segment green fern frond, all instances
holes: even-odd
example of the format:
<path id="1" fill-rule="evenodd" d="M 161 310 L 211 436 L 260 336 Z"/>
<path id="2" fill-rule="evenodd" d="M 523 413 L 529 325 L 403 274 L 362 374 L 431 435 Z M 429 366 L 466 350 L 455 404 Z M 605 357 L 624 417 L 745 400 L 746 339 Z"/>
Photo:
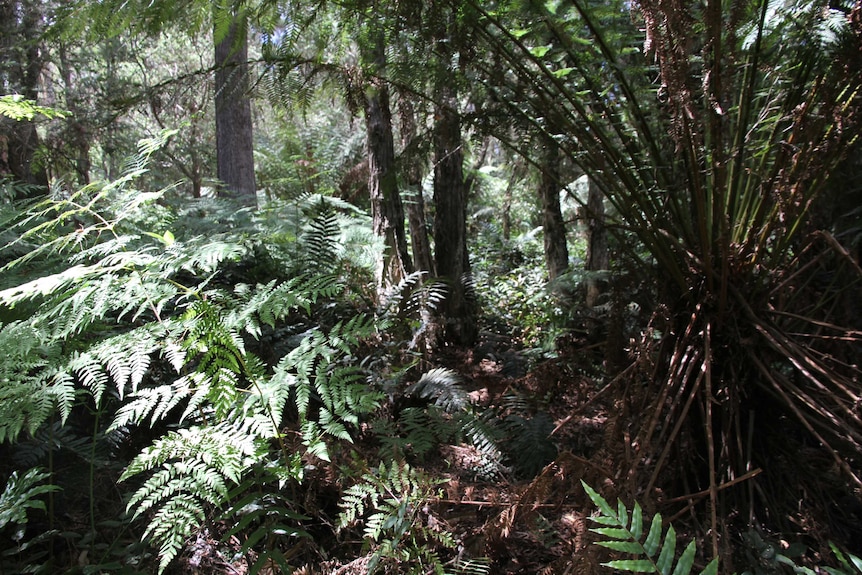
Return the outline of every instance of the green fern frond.
<path id="1" fill-rule="evenodd" d="M 141 389 L 132 395 L 132 400 L 121 406 L 116 413 L 108 431 L 111 431 L 132 425 L 142 425 L 149 416 L 151 426 L 162 419 L 182 401 L 188 397 L 190 392 L 190 386 L 186 384 L 190 376 L 186 376 L 173 383 L 152 388 Z"/>
<path id="2" fill-rule="evenodd" d="M 862 558 L 849 553 L 842 553 L 835 544 L 830 542 L 830 547 L 841 566 L 841 570 L 829 567 L 822 567 L 829 575 L 853 575 L 862 574 Z"/>
<path id="3" fill-rule="evenodd" d="M 45 504 L 38 497 L 44 494 L 60 490 L 58 486 L 50 484 L 44 485 L 37 485 L 51 475 L 38 468 L 34 468 L 27 471 L 20 477 L 17 470 L 12 472 L 0 496 L 0 530 L 11 524 L 23 525 L 28 522 L 27 509 L 33 509 L 46 510 Z"/>
<path id="4" fill-rule="evenodd" d="M 435 368 L 423 374 L 420 380 L 408 387 L 406 394 L 428 399 L 434 400 L 436 405 L 451 413 L 464 410 L 470 403 L 469 396 L 461 384 L 463 380 L 459 374 L 449 368 Z"/>
<path id="5" fill-rule="evenodd" d="M 663 575 L 689 575 L 693 566 L 696 550 L 695 542 L 691 541 L 684 549 L 678 560 L 675 555 L 677 540 L 673 525 L 669 526 L 662 541 L 662 522 L 661 515 L 657 514 L 653 517 L 648 531 L 644 531 L 642 508 L 636 502 L 631 513 L 620 500 L 616 510 L 600 495 L 583 481 L 581 481 L 586 493 L 599 509 L 600 514 L 590 519 L 604 527 L 591 528 L 591 531 L 603 537 L 597 544 L 606 548 L 631 555 L 636 558 L 609 561 L 603 565 L 616 570 L 645 573 L 657 573 Z M 704 575 L 716 575 L 718 571 L 718 558 L 714 558 L 700 573 Z"/>
<path id="6" fill-rule="evenodd" d="M 422 572 L 428 572 L 428 565 L 433 566 L 434 572 L 443 572 L 442 562 L 436 552 L 425 543 L 431 543 L 448 548 L 455 548 L 455 540 L 444 530 L 436 530 L 426 526 L 420 514 L 426 501 L 432 496 L 434 485 L 440 482 L 431 480 L 428 476 L 404 463 L 393 461 L 388 467 L 384 462 L 376 469 L 363 474 L 359 482 L 346 490 L 339 505 L 341 509 L 338 526 L 339 530 L 349 527 L 364 517 L 363 537 L 377 546 L 368 564 L 368 573 L 373 573 L 382 560 L 390 560 L 396 564 L 401 572 L 414 572 L 411 565 L 417 563 L 422 566 Z"/>
<path id="7" fill-rule="evenodd" d="M 252 465 L 260 455 L 258 447 L 253 438 L 226 423 L 209 427 L 192 427 L 167 434 L 137 456 L 129 465 L 119 480 L 123 481 L 142 473 L 153 472 L 131 498 L 127 508 L 137 517 L 151 509 L 156 510 L 145 532 L 159 548 L 160 572 L 169 564 L 193 529 L 202 525 L 208 510 L 223 506 L 228 498 L 229 484 L 238 484 L 242 473 Z"/>
<path id="8" fill-rule="evenodd" d="M 539 412 L 532 416 L 517 414 L 508 415 L 501 425 L 505 430 L 505 437 L 510 439 L 506 446 L 511 464 L 519 475 L 526 477 L 535 476 L 544 466 L 553 461 L 557 454 L 557 449 L 550 437 L 555 425 L 551 416 L 544 412 Z"/>

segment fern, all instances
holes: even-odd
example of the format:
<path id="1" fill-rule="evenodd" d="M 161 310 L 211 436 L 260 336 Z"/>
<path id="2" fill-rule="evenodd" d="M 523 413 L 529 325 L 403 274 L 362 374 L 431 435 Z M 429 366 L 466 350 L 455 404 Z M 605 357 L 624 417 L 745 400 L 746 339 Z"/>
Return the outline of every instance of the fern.
<path id="1" fill-rule="evenodd" d="M 450 534 L 427 527 L 421 517 L 422 510 L 433 491 L 434 481 L 405 463 L 392 462 L 389 466 L 382 462 L 378 468 L 363 474 L 359 482 L 346 490 L 339 505 L 341 509 L 339 516 L 338 530 L 343 529 L 364 518 L 363 536 L 369 542 L 377 545 L 368 566 L 368 572 L 373 573 L 382 560 L 397 560 L 400 569 L 416 560 L 425 560 L 438 572 L 442 572 L 442 561 L 424 542 L 432 542 L 447 548 L 453 548 L 455 543 Z"/>
<path id="2" fill-rule="evenodd" d="M 294 480 L 301 476 L 302 465 L 298 454 L 286 468 L 279 462 L 258 463 L 242 483 L 233 488 L 229 494 L 231 505 L 222 515 L 222 519 L 232 526 L 224 533 L 223 540 L 234 536 L 245 537 L 239 552 L 250 558 L 249 551 L 257 553 L 257 562 L 249 561 L 251 575 L 259 573 L 266 564 L 271 562 L 280 566 L 285 572 L 289 571 L 282 549 L 298 538 L 311 538 L 309 534 L 297 524 L 309 518 L 293 510 L 294 502 L 279 492 L 279 486 L 286 481 Z"/>
<path id="3" fill-rule="evenodd" d="M 28 523 L 27 510 L 31 509 L 46 510 L 45 503 L 37 498 L 41 495 L 60 490 L 57 486 L 49 484 L 45 485 L 37 485 L 42 481 L 49 478 L 49 474 L 38 468 L 32 468 L 19 477 L 17 470 L 12 472 L 0 497 L 0 531 L 11 524 L 22 525 Z"/>
<path id="4" fill-rule="evenodd" d="M 134 511 L 134 517 L 138 517 L 151 509 L 155 511 L 145 531 L 145 536 L 149 536 L 159 548 L 159 571 L 162 572 L 177 554 L 192 531 L 204 523 L 209 510 L 223 506 L 228 500 L 230 485 L 238 484 L 242 474 L 260 455 L 258 445 L 246 434 L 238 431 L 227 423 L 209 427 L 194 427 L 169 433 L 136 457 L 121 476 L 121 482 L 144 472 L 154 472 L 133 495 L 126 508 Z"/>
<path id="5" fill-rule="evenodd" d="M 14 544 L 14 548 L 0 549 L 0 572 L 26 572 L 30 573 L 47 572 L 47 562 L 37 566 L 36 562 L 48 559 L 46 551 L 37 547 L 55 535 L 57 531 L 47 531 L 27 541 L 25 527 L 29 520 L 28 514 L 30 510 L 46 511 L 46 507 L 40 496 L 60 490 L 57 486 L 50 484 L 39 484 L 51 476 L 39 468 L 33 468 L 22 474 L 16 471 L 12 472 L 0 496 L 0 532 Z M 16 557 L 28 563 L 14 562 L 7 564 L 7 558 Z"/>
<path id="6" fill-rule="evenodd" d="M 613 509 L 607 501 L 582 480 L 581 482 L 587 494 L 600 511 L 599 515 L 591 517 L 592 521 L 603 526 L 590 530 L 603 537 L 597 544 L 606 548 L 631 555 L 636 558 L 609 561 L 603 565 L 616 570 L 645 573 L 657 573 L 663 575 L 686 575 L 691 572 L 694 561 L 696 549 L 695 542 L 691 541 L 684 549 L 678 560 L 675 556 L 677 540 L 676 533 L 672 525 L 668 528 L 662 541 L 662 522 L 661 515 L 657 514 L 653 517 L 648 531 L 644 531 L 642 508 L 636 503 L 630 513 L 622 501 L 618 502 L 617 510 Z M 718 571 L 718 559 L 714 558 L 701 573 L 701 575 L 716 575 Z"/>
<path id="7" fill-rule="evenodd" d="M 830 575 L 857 575 L 862 574 L 862 558 L 849 553 L 845 554 L 840 551 L 833 543 L 830 543 L 830 547 L 842 567 L 838 569 L 823 566 L 823 570 Z"/>
<path id="8" fill-rule="evenodd" d="M 455 372 L 446 368 L 435 368 L 427 372 L 414 384 L 407 388 L 406 394 L 433 400 L 436 405 L 451 413 L 464 410 L 470 403 L 469 397 L 462 385 L 462 378 Z"/>
<path id="9" fill-rule="evenodd" d="M 338 365 L 337 362 L 350 354 L 353 346 L 376 333 L 376 327 L 371 317 L 357 316 L 344 323 L 339 322 L 327 334 L 318 329 L 312 330 L 302 341 L 298 347 L 292 351 L 276 366 L 274 377 L 288 381 L 296 388 L 296 405 L 300 418 L 303 441 L 310 451 L 324 460 L 329 460 L 328 451 L 323 441 L 325 435 L 351 441 L 346 425 L 357 425 L 361 415 L 373 412 L 385 396 L 380 392 L 370 389 L 361 370 L 351 366 Z M 312 399 L 320 403 L 316 419 L 311 416 L 310 410 Z"/>

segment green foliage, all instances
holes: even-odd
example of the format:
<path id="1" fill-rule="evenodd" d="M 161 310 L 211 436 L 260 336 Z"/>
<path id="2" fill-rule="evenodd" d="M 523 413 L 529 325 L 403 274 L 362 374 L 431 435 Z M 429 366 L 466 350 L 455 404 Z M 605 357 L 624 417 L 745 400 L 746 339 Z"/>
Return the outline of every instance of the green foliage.
<path id="1" fill-rule="evenodd" d="M 676 557 L 677 536 L 673 526 L 669 526 L 663 537 L 662 519 L 660 514 L 654 515 L 648 530 L 644 530 L 643 513 L 638 502 L 630 512 L 620 500 L 616 510 L 598 493 L 582 481 L 585 491 L 599 510 L 599 515 L 590 517 L 592 521 L 603 526 L 590 530 L 602 537 L 597 544 L 612 550 L 633 556 L 633 559 L 615 560 L 602 564 L 615 570 L 643 573 L 657 573 L 663 575 L 686 575 L 691 572 L 696 552 L 695 541 L 691 541 L 685 548 L 679 558 Z M 716 575 L 718 571 L 718 559 L 714 558 L 700 573 L 704 575 Z"/>
<path id="2" fill-rule="evenodd" d="M 269 560 L 288 571 L 282 549 L 293 544 L 297 538 L 307 538 L 312 537 L 297 525 L 309 518 L 295 511 L 296 502 L 281 491 L 285 484 L 302 476 L 301 455 L 297 453 L 286 467 L 279 461 L 262 460 L 257 463 L 243 482 L 235 487 L 228 495 L 232 505 L 222 513 L 221 518 L 230 528 L 224 533 L 223 540 L 235 536 L 246 536 L 239 551 L 249 559 L 250 573 L 258 573 Z M 257 561 L 251 561 L 250 551 L 257 553 Z"/>
<path id="3" fill-rule="evenodd" d="M 43 572 L 44 565 L 37 562 L 45 560 L 45 552 L 38 546 L 56 533 L 50 530 L 34 537 L 28 537 L 26 531 L 30 510 L 47 511 L 45 503 L 39 496 L 60 490 L 57 486 L 50 484 L 39 484 L 51 476 L 40 468 L 33 468 L 20 475 L 18 471 L 12 471 L 0 496 L 0 533 L 15 545 L 10 548 L 0 549 L 0 570 L 24 568 L 29 572 Z M 17 556 L 27 563 L 19 563 L 9 562 Z"/>
<path id="4" fill-rule="evenodd" d="M 380 567 L 390 573 L 390 565 L 402 573 L 422 573 L 431 572 L 443 575 L 444 570 L 442 562 L 431 544 L 441 545 L 445 548 L 455 548 L 455 542 L 448 532 L 428 526 L 423 516 L 431 512 L 424 508 L 433 494 L 434 481 L 424 474 L 405 463 L 394 461 L 388 465 L 382 461 L 378 468 L 363 474 L 360 481 L 346 490 L 340 503 L 339 529 L 347 528 L 360 519 L 364 521 L 363 535 L 370 544 L 374 544 L 374 551 L 368 566 L 368 572 L 373 573 Z"/>
<path id="5" fill-rule="evenodd" d="M 144 141 L 120 180 L 90 185 L 68 195 L 48 198 L 13 219 L 14 239 L 7 245 L 0 315 L 0 441 L 16 442 L 24 432 L 32 436 L 27 452 L 36 458 L 44 429 L 56 415 L 60 426 L 89 405 L 112 414 L 108 435 L 131 439 L 137 427 L 150 426 L 157 438 L 131 461 L 120 479 L 137 484 L 127 508 L 135 517 L 149 520 L 144 535 L 158 547 L 160 572 L 176 557 L 191 534 L 223 512 L 251 531 L 245 550 L 278 561 L 278 547 L 271 537 L 258 546 L 270 523 L 277 520 L 274 534 L 291 522 L 290 536 L 302 535 L 299 516 L 282 496 L 250 495 L 274 476 L 280 484 L 302 480 L 302 455 L 329 459 L 327 441 L 348 441 L 361 416 L 375 410 L 383 396 L 370 388 L 353 350 L 378 332 L 373 316 L 356 313 L 345 300 L 345 281 L 336 264 L 352 255 L 344 246 L 342 223 L 358 228 L 366 223 L 348 206 L 316 197 L 299 212 L 310 222 L 305 233 L 284 234 L 265 209 L 260 216 L 207 200 L 173 208 L 158 203 L 166 193 L 136 190 L 152 156 L 171 136 Z M 293 412 L 305 449 L 293 453 L 285 444 L 284 427 Z M 273 350 L 268 345 L 281 330 L 301 335 Z M 361 271 L 364 262 L 344 266 Z"/>
<path id="6" fill-rule="evenodd" d="M 45 503 L 37 497 L 41 495 L 60 490 L 57 486 L 49 484 L 45 485 L 37 485 L 42 481 L 49 478 L 49 474 L 38 468 L 33 468 L 19 476 L 18 471 L 13 471 L 7 482 L 3 491 L 0 495 L 0 531 L 11 525 L 23 526 L 28 522 L 27 509 L 35 509 L 46 511 Z M 21 538 L 16 536 L 16 540 Z"/>
<path id="7" fill-rule="evenodd" d="M 33 120 L 38 114 L 48 119 L 55 118 L 61 118 L 66 116 L 66 112 L 47 107 L 36 105 L 35 102 L 26 99 L 20 95 L 4 95 L 0 97 L 0 115 L 16 121 L 27 120 Z"/>
<path id="8" fill-rule="evenodd" d="M 193 427 L 169 433 L 136 457 L 121 476 L 121 480 L 146 472 L 153 472 L 131 498 L 127 506 L 136 517 L 153 510 L 152 516 L 145 532 L 159 548 L 159 568 L 162 572 L 179 551 L 190 533 L 204 523 L 209 508 L 221 506 L 227 498 L 230 484 L 238 483 L 242 473 L 260 454 L 255 444 L 246 433 L 226 423 L 207 427 Z"/>
<path id="9" fill-rule="evenodd" d="M 828 567 L 822 568 L 830 575 L 851 575 L 862 574 L 862 558 L 849 553 L 845 554 L 840 551 L 834 544 L 830 543 L 830 547 L 841 565 L 840 569 Z"/>

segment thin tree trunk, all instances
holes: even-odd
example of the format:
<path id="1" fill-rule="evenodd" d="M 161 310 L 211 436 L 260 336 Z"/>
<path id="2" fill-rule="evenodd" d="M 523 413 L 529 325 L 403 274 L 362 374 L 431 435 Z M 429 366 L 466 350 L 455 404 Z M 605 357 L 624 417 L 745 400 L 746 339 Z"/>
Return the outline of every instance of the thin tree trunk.
<path id="1" fill-rule="evenodd" d="M 247 22 L 244 14 L 234 16 L 224 37 L 220 37 L 217 23 L 215 34 L 215 84 L 217 175 L 223 186 L 219 195 L 235 198 L 244 205 L 255 207 L 257 203 L 254 167 L 252 122 L 250 101 L 248 89 Z"/>
<path id="2" fill-rule="evenodd" d="M 469 289 L 471 285 L 469 263 L 466 242 L 466 193 L 463 175 L 463 155 L 459 113 L 457 109 L 457 96 L 451 84 L 441 83 L 437 89 L 438 102 L 435 113 L 437 120 L 434 135 L 435 164 L 434 177 L 434 199 L 436 207 L 434 227 L 436 269 L 438 274 L 449 283 L 449 291 L 444 310 L 445 325 L 444 336 L 447 342 L 462 345 L 470 345 L 475 342 L 477 334 L 474 305 Z"/>
<path id="3" fill-rule="evenodd" d="M 401 124 L 403 177 L 408 187 L 406 202 L 406 208 L 415 269 L 432 275 L 436 274 L 430 248 L 422 187 L 423 172 L 422 165 L 414 148 L 417 140 L 415 113 L 412 103 L 407 97 L 402 97 L 400 101 L 400 108 Z"/>
<path id="4" fill-rule="evenodd" d="M 550 282 L 554 281 L 568 269 L 568 255 L 566 231 L 560 204 L 560 194 L 559 151 L 556 145 L 549 142 L 546 147 L 540 182 L 540 193 L 543 211 L 544 254 Z"/>
<path id="5" fill-rule="evenodd" d="M 367 143 L 369 163 L 369 188 L 372 211 L 373 232 L 384 240 L 384 251 L 377 265 L 377 287 L 380 294 L 399 283 L 413 268 L 407 244 L 404 226 L 404 211 L 398 187 L 388 88 L 379 75 L 385 68 L 384 40 L 381 32 L 375 31 L 373 37 L 373 46 L 362 45 L 363 59 L 371 73 L 365 87 L 365 108 Z"/>

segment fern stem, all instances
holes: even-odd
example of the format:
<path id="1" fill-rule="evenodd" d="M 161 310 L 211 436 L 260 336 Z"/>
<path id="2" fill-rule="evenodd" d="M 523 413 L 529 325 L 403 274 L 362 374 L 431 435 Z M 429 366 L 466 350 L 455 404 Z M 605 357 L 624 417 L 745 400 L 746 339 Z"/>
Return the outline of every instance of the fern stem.
<path id="1" fill-rule="evenodd" d="M 95 542 L 96 529 L 95 518 L 95 461 L 97 437 L 101 413 L 101 410 L 97 402 L 96 406 L 95 417 L 91 447 L 91 455 L 89 465 L 89 504 L 90 526 L 92 537 L 92 541 Z"/>

